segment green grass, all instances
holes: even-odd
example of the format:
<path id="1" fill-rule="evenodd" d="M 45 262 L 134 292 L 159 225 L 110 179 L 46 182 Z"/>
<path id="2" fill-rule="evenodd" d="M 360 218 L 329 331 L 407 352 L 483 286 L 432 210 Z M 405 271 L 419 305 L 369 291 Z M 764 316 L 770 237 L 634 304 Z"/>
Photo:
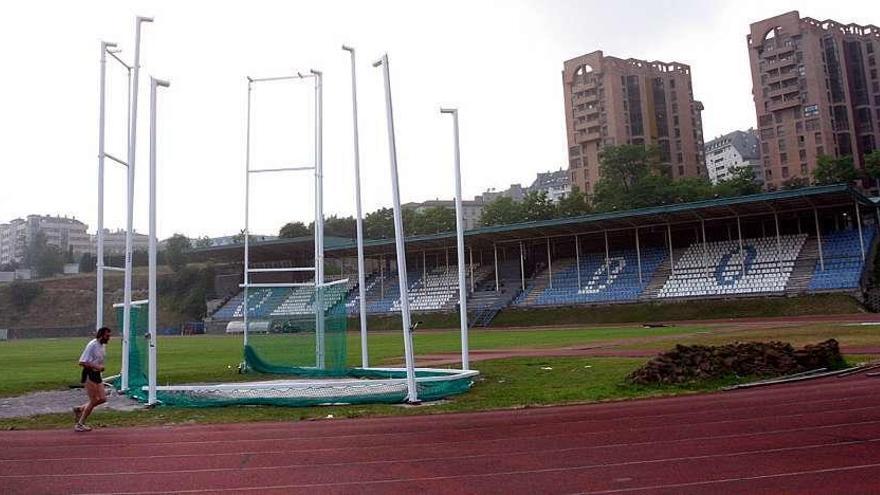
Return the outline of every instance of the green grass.
<path id="1" fill-rule="evenodd" d="M 17 340 L 0 343 L 0 362 L 4 363 L 5 375 L 0 384 L 0 396 L 14 395 L 30 391 L 58 389 L 78 382 L 79 372 L 76 362 L 87 338 Z M 214 381 L 229 381 L 243 379 L 235 370 L 242 357 L 242 342 L 240 336 L 207 336 L 159 337 L 159 370 L 157 378 L 160 384 Z M 471 350 L 490 349 L 545 348 L 586 345 L 598 342 L 638 338 L 661 335 L 683 335 L 706 330 L 698 325 L 655 329 L 632 327 L 517 330 L 475 330 L 470 333 L 470 346 Z M 402 336 L 397 331 L 370 334 L 369 344 L 371 364 L 376 365 L 402 362 Z M 414 337 L 414 347 L 419 355 L 460 351 L 460 334 L 455 331 L 417 331 Z M 119 340 L 117 334 L 107 349 L 107 376 L 119 372 Z M 359 364 L 360 355 L 359 334 L 348 333 L 348 358 L 351 365 Z M 278 345 L 277 352 L 285 351 L 283 345 Z"/>
<path id="2" fill-rule="evenodd" d="M 331 414 L 334 418 L 462 412 L 605 401 L 716 390 L 722 386 L 746 380 L 729 379 L 681 386 L 634 386 L 625 382 L 625 376 L 643 363 L 642 359 L 620 358 L 516 358 L 479 362 L 480 377 L 471 391 L 443 402 L 414 408 L 391 405 L 330 406 L 300 408 L 239 406 L 204 409 L 194 409 L 167 407 L 129 412 L 98 410 L 92 418 L 92 426 L 121 426 L 232 422 L 283 421 L 324 418 Z M 0 419 L 0 429 L 44 428 L 70 428 L 70 414 L 53 414 L 26 418 Z"/>

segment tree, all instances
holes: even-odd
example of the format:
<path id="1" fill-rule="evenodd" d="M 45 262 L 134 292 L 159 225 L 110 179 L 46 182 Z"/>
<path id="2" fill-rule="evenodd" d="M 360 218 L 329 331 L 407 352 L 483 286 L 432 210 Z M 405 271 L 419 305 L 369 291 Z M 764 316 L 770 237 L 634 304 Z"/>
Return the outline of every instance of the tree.
<path id="1" fill-rule="evenodd" d="M 311 230 L 302 222 L 290 222 L 284 225 L 279 231 L 279 238 L 294 238 L 311 236 Z"/>
<path id="2" fill-rule="evenodd" d="M 599 211 L 622 210 L 662 204 L 672 201 L 675 196 L 669 172 L 669 166 L 661 162 L 657 148 L 626 144 L 618 146 L 606 146 L 600 155 L 600 168 L 601 178 L 594 189 L 593 204 L 594 208 Z"/>
<path id="3" fill-rule="evenodd" d="M 96 269 L 96 264 L 97 258 L 90 253 L 83 253 L 79 261 L 79 273 L 93 273 Z"/>
<path id="4" fill-rule="evenodd" d="M 827 155 L 820 155 L 817 160 L 817 165 L 813 173 L 817 185 L 825 185 L 843 183 L 850 183 L 854 181 L 858 178 L 858 174 L 854 166 L 852 156 L 846 156 L 837 158 Z"/>
<path id="5" fill-rule="evenodd" d="M 508 197 L 499 197 L 486 205 L 483 209 L 481 217 L 481 225 L 485 226 L 511 224 L 524 221 L 524 210 L 521 204 Z"/>
<path id="6" fill-rule="evenodd" d="M 365 238 L 376 239 L 390 238 L 394 236 L 394 231 L 393 212 L 391 208 L 381 208 L 373 212 L 367 214 L 364 219 L 364 234 Z"/>
<path id="7" fill-rule="evenodd" d="M 202 236 L 204 237 L 196 238 L 193 242 L 193 247 L 199 249 L 213 247 L 213 241 L 207 236 Z"/>
<path id="8" fill-rule="evenodd" d="M 671 202 L 682 203 L 703 200 L 713 197 L 714 193 L 713 185 L 707 180 L 701 177 L 683 177 L 672 183 L 672 195 Z"/>
<path id="9" fill-rule="evenodd" d="M 186 266 L 189 252 L 192 247 L 191 241 L 185 235 L 175 233 L 166 243 L 165 252 L 165 262 L 171 267 L 173 271 L 178 272 Z"/>
<path id="10" fill-rule="evenodd" d="M 65 260 L 65 256 L 62 250 L 56 246 L 52 245 L 48 245 L 39 253 L 34 267 L 37 273 L 37 276 L 41 278 L 50 277 L 56 274 L 63 272 Z"/>
<path id="11" fill-rule="evenodd" d="M 332 215 L 324 219 L 324 231 L 325 235 L 330 236 L 349 238 L 356 238 L 356 222 L 355 218 L 350 216 L 346 217 L 337 217 L 336 215 Z"/>
<path id="12" fill-rule="evenodd" d="M 557 213 L 557 217 L 574 217 L 589 214 L 592 210 L 588 198 L 577 186 L 572 186 L 572 192 L 560 198 L 556 206 Z"/>
<path id="13" fill-rule="evenodd" d="M 240 232 L 232 237 L 232 242 L 235 243 L 243 243 L 245 238 L 245 229 L 241 229 Z"/>
<path id="14" fill-rule="evenodd" d="M 752 194 L 756 194 L 761 192 L 761 185 L 756 179 L 755 172 L 752 166 L 741 166 L 733 169 L 729 177 L 725 180 L 718 182 L 714 187 L 714 194 L 721 197 L 728 197 Z"/>
<path id="15" fill-rule="evenodd" d="M 429 234 L 447 232 L 451 232 L 456 230 L 456 218 L 455 209 L 441 206 L 427 207 L 421 212 L 417 214 L 416 220 L 419 228 L 419 232 L 413 232 L 416 234 Z"/>
<path id="16" fill-rule="evenodd" d="M 805 177 L 793 177 L 786 180 L 781 183 L 781 190 L 792 190 L 799 189 L 810 186 L 810 182 L 809 178 Z"/>
<path id="17" fill-rule="evenodd" d="M 16 280 L 9 284 L 9 293 L 11 302 L 20 312 L 24 312 L 37 297 L 43 292 L 43 288 L 37 283 Z"/>
<path id="18" fill-rule="evenodd" d="M 876 187 L 880 188 L 880 150 L 875 150 L 864 155 L 864 164 L 866 177 L 873 180 Z"/>
<path id="19" fill-rule="evenodd" d="M 546 220 L 556 217 L 556 207 L 548 197 L 545 191 L 530 191 L 524 198 L 522 202 L 523 220 L 528 221 Z"/>

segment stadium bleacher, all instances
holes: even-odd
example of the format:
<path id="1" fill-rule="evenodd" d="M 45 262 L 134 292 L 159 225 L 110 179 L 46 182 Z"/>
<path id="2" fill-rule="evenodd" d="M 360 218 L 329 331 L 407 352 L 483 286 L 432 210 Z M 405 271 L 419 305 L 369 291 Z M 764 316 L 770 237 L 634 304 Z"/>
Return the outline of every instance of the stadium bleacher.
<path id="1" fill-rule="evenodd" d="M 806 234 L 780 236 L 778 246 L 776 236 L 742 239 L 742 251 L 738 240 L 702 243 L 696 242 L 689 246 L 681 257 L 674 261 L 672 273 L 656 296 L 661 298 L 780 292 L 785 290 L 788 280 L 806 238 Z"/>
<path id="2" fill-rule="evenodd" d="M 822 239 L 823 263 L 817 260 L 809 286 L 809 290 L 814 291 L 848 289 L 854 289 L 859 287 L 859 280 L 864 267 L 864 263 L 861 256 L 861 248 L 858 231 L 854 229 L 833 232 L 823 235 Z M 863 238 L 865 249 L 869 249 L 874 237 L 875 228 L 868 228 L 863 230 Z"/>

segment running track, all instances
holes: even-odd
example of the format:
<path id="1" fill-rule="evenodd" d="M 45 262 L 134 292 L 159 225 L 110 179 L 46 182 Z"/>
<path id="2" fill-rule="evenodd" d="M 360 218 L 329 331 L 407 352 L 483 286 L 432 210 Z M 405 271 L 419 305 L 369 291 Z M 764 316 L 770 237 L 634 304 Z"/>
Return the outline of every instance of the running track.
<path id="1" fill-rule="evenodd" d="M 590 493 L 679 494 L 880 493 L 880 378 L 854 376 L 732 392 L 664 399 L 482 413 L 370 419 L 173 427 L 101 429 L 85 435 L 67 431 L 16 431 L 0 433 L 0 493 L 284 493 L 383 493 L 428 495 L 438 493 Z"/>

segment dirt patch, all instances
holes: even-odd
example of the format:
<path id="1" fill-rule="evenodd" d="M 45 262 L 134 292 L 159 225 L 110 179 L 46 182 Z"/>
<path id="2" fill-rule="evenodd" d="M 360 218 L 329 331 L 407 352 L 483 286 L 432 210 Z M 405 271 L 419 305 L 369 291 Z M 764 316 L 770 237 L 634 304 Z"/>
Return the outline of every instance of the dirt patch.
<path id="1" fill-rule="evenodd" d="M 0 398 L 0 418 L 25 417 L 44 414 L 63 413 L 70 413 L 72 408 L 85 402 L 87 393 L 82 389 L 74 388 L 65 390 L 37 392 L 15 397 Z M 107 402 L 95 410 L 108 409 L 122 411 L 130 411 L 142 408 L 142 404 L 126 396 L 117 394 L 115 390 L 108 388 Z"/>

